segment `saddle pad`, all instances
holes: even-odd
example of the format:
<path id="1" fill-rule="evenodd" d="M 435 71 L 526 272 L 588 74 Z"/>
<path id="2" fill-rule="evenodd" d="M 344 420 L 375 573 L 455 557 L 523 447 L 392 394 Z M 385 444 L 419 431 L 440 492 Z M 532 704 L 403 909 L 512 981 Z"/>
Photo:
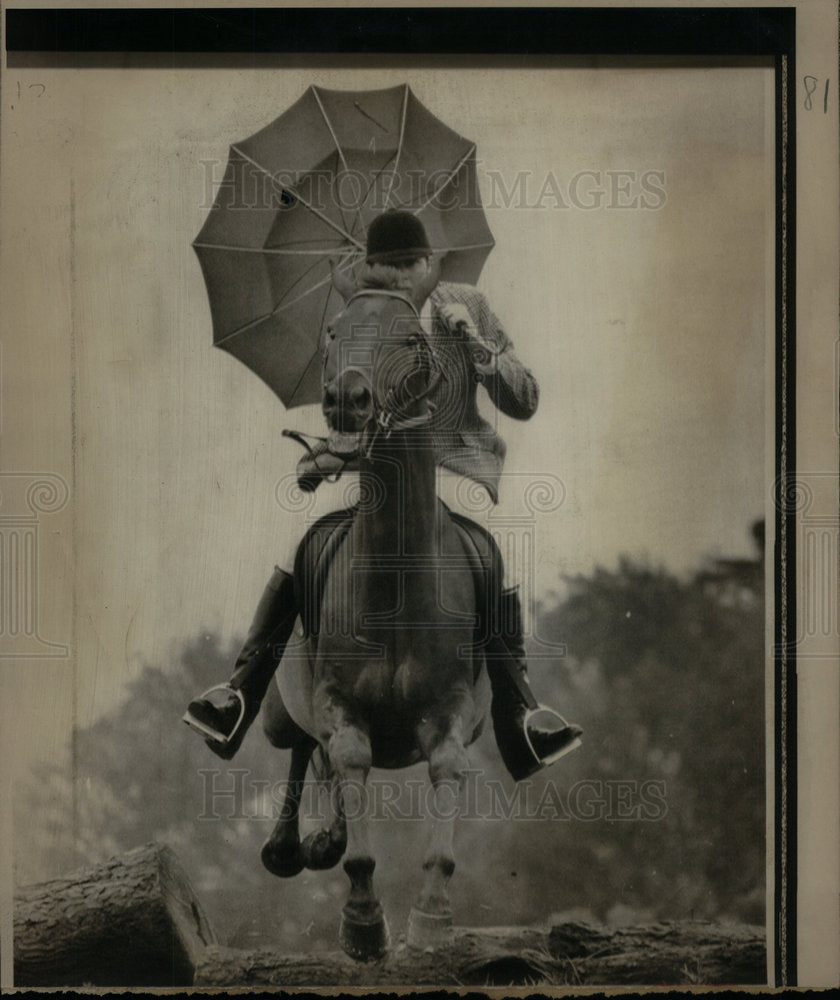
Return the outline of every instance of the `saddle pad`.
<path id="1" fill-rule="evenodd" d="M 330 565 L 353 523 L 357 508 L 351 507 L 327 514 L 308 529 L 296 551 L 294 572 L 296 601 L 305 635 L 312 637 L 318 636 L 322 596 Z M 476 646 L 483 646 L 497 629 L 498 613 L 496 597 L 499 593 L 502 574 L 502 557 L 494 539 L 483 527 L 443 505 L 460 534 L 474 580 L 478 617 L 475 633 Z"/>
<path id="2" fill-rule="evenodd" d="M 353 522 L 357 508 L 355 506 L 326 514 L 308 529 L 297 549 L 294 568 L 295 598 L 305 636 L 317 636 L 320 619 L 321 602 L 328 571 L 336 551 L 346 536 Z"/>

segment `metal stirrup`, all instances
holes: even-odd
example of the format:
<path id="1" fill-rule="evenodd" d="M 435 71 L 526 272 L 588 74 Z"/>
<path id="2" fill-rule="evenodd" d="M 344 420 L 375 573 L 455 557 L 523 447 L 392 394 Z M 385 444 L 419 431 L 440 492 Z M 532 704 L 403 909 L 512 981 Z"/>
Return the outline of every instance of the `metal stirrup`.
<path id="1" fill-rule="evenodd" d="M 240 729 L 246 714 L 246 703 L 241 690 L 232 688 L 228 683 L 216 685 L 208 689 L 200 695 L 200 699 L 205 699 L 215 691 L 224 690 L 235 695 L 239 699 L 240 709 L 239 716 L 230 734 L 226 736 L 214 730 L 194 717 L 188 709 L 182 717 L 182 721 L 199 734 L 224 746 L 232 741 Z"/>
<path id="2" fill-rule="evenodd" d="M 538 704 L 536 708 L 528 709 L 525 714 L 523 726 L 525 739 L 529 749 L 533 756 L 535 761 L 543 766 L 547 766 L 557 761 L 582 745 L 581 736 L 576 736 L 565 746 L 543 758 L 538 755 L 533 745 L 529 732 L 529 723 L 535 715 L 546 713 L 550 714 L 562 724 L 562 728 L 570 729 L 569 722 L 555 710 L 543 704 Z"/>

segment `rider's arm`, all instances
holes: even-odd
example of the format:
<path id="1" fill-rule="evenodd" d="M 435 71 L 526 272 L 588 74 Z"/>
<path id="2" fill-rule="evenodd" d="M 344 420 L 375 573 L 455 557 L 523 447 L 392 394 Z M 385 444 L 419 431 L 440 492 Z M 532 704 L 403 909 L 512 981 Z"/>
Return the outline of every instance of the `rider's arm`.
<path id="1" fill-rule="evenodd" d="M 466 304 L 474 321 L 475 340 L 489 349 L 492 355 L 482 364 L 476 364 L 476 370 L 496 407 L 507 416 L 522 420 L 529 419 L 537 409 L 539 397 L 539 387 L 534 375 L 519 359 L 514 350 L 513 344 L 483 294 L 471 289 L 470 301 Z"/>
<path id="2" fill-rule="evenodd" d="M 492 358 L 492 371 L 478 371 L 482 381 L 496 407 L 506 415 L 516 419 L 525 420 L 530 418 L 537 409 L 539 397 L 539 386 L 532 372 L 522 364 L 514 352 L 512 345 L 509 340 L 507 346 Z"/>

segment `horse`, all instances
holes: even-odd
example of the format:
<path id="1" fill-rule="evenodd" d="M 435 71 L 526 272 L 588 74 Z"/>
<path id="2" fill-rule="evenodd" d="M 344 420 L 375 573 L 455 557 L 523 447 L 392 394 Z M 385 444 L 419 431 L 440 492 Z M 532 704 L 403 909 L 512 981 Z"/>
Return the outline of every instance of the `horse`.
<path id="1" fill-rule="evenodd" d="M 388 925 L 373 885 L 374 868 L 366 817 L 358 805 L 371 767 L 397 769 L 426 760 L 431 784 L 431 830 L 423 862 L 423 882 L 408 919 L 407 944 L 420 949 L 441 947 L 451 936 L 452 918 L 448 884 L 454 870 L 453 835 L 458 800 L 468 771 L 467 746 L 479 736 L 492 698 L 476 628 L 483 611 L 474 554 L 457 522 L 436 495 L 436 463 L 430 425 L 435 407 L 429 396 L 443 375 L 412 301 L 399 292 L 368 290 L 355 294 L 329 329 L 323 367 L 322 409 L 328 423 L 330 449 L 336 454 L 358 454 L 360 503 L 326 571 L 317 620 L 305 639 L 306 655 L 283 665 L 265 703 L 263 728 L 274 746 L 292 749 L 289 780 L 280 819 L 262 851 L 263 865 L 283 878 L 307 868 L 328 868 L 342 860 L 350 885 L 340 924 L 340 946 L 353 958 L 364 961 L 381 959 L 389 948 Z M 297 814 L 309 759 L 329 773 L 342 795 L 333 824 L 300 840 Z"/>

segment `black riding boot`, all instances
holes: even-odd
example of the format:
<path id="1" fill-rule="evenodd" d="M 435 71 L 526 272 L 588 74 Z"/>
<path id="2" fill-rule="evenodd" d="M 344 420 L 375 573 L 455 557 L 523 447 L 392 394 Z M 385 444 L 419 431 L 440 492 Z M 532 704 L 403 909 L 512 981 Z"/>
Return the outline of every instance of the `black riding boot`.
<path id="1" fill-rule="evenodd" d="M 564 722 L 558 730 L 546 730 L 526 722 L 528 713 L 540 707 L 530 688 L 523 640 L 521 607 L 517 588 L 501 592 L 500 598 L 500 619 L 498 632 L 486 649 L 486 661 L 493 694 L 491 711 L 497 744 L 504 763 L 514 780 L 519 781 L 558 759 L 580 745 L 581 727 Z"/>
<path id="2" fill-rule="evenodd" d="M 212 690 L 226 693 L 224 700 L 210 700 L 209 693 L 190 702 L 183 720 L 201 734 L 212 751 L 224 759 L 231 759 L 238 750 L 247 731 L 257 715 L 262 701 L 282 656 L 292 631 L 297 613 L 293 577 L 277 568 L 267 585 L 257 608 L 248 636 L 236 662 L 234 672 L 228 684 Z"/>

